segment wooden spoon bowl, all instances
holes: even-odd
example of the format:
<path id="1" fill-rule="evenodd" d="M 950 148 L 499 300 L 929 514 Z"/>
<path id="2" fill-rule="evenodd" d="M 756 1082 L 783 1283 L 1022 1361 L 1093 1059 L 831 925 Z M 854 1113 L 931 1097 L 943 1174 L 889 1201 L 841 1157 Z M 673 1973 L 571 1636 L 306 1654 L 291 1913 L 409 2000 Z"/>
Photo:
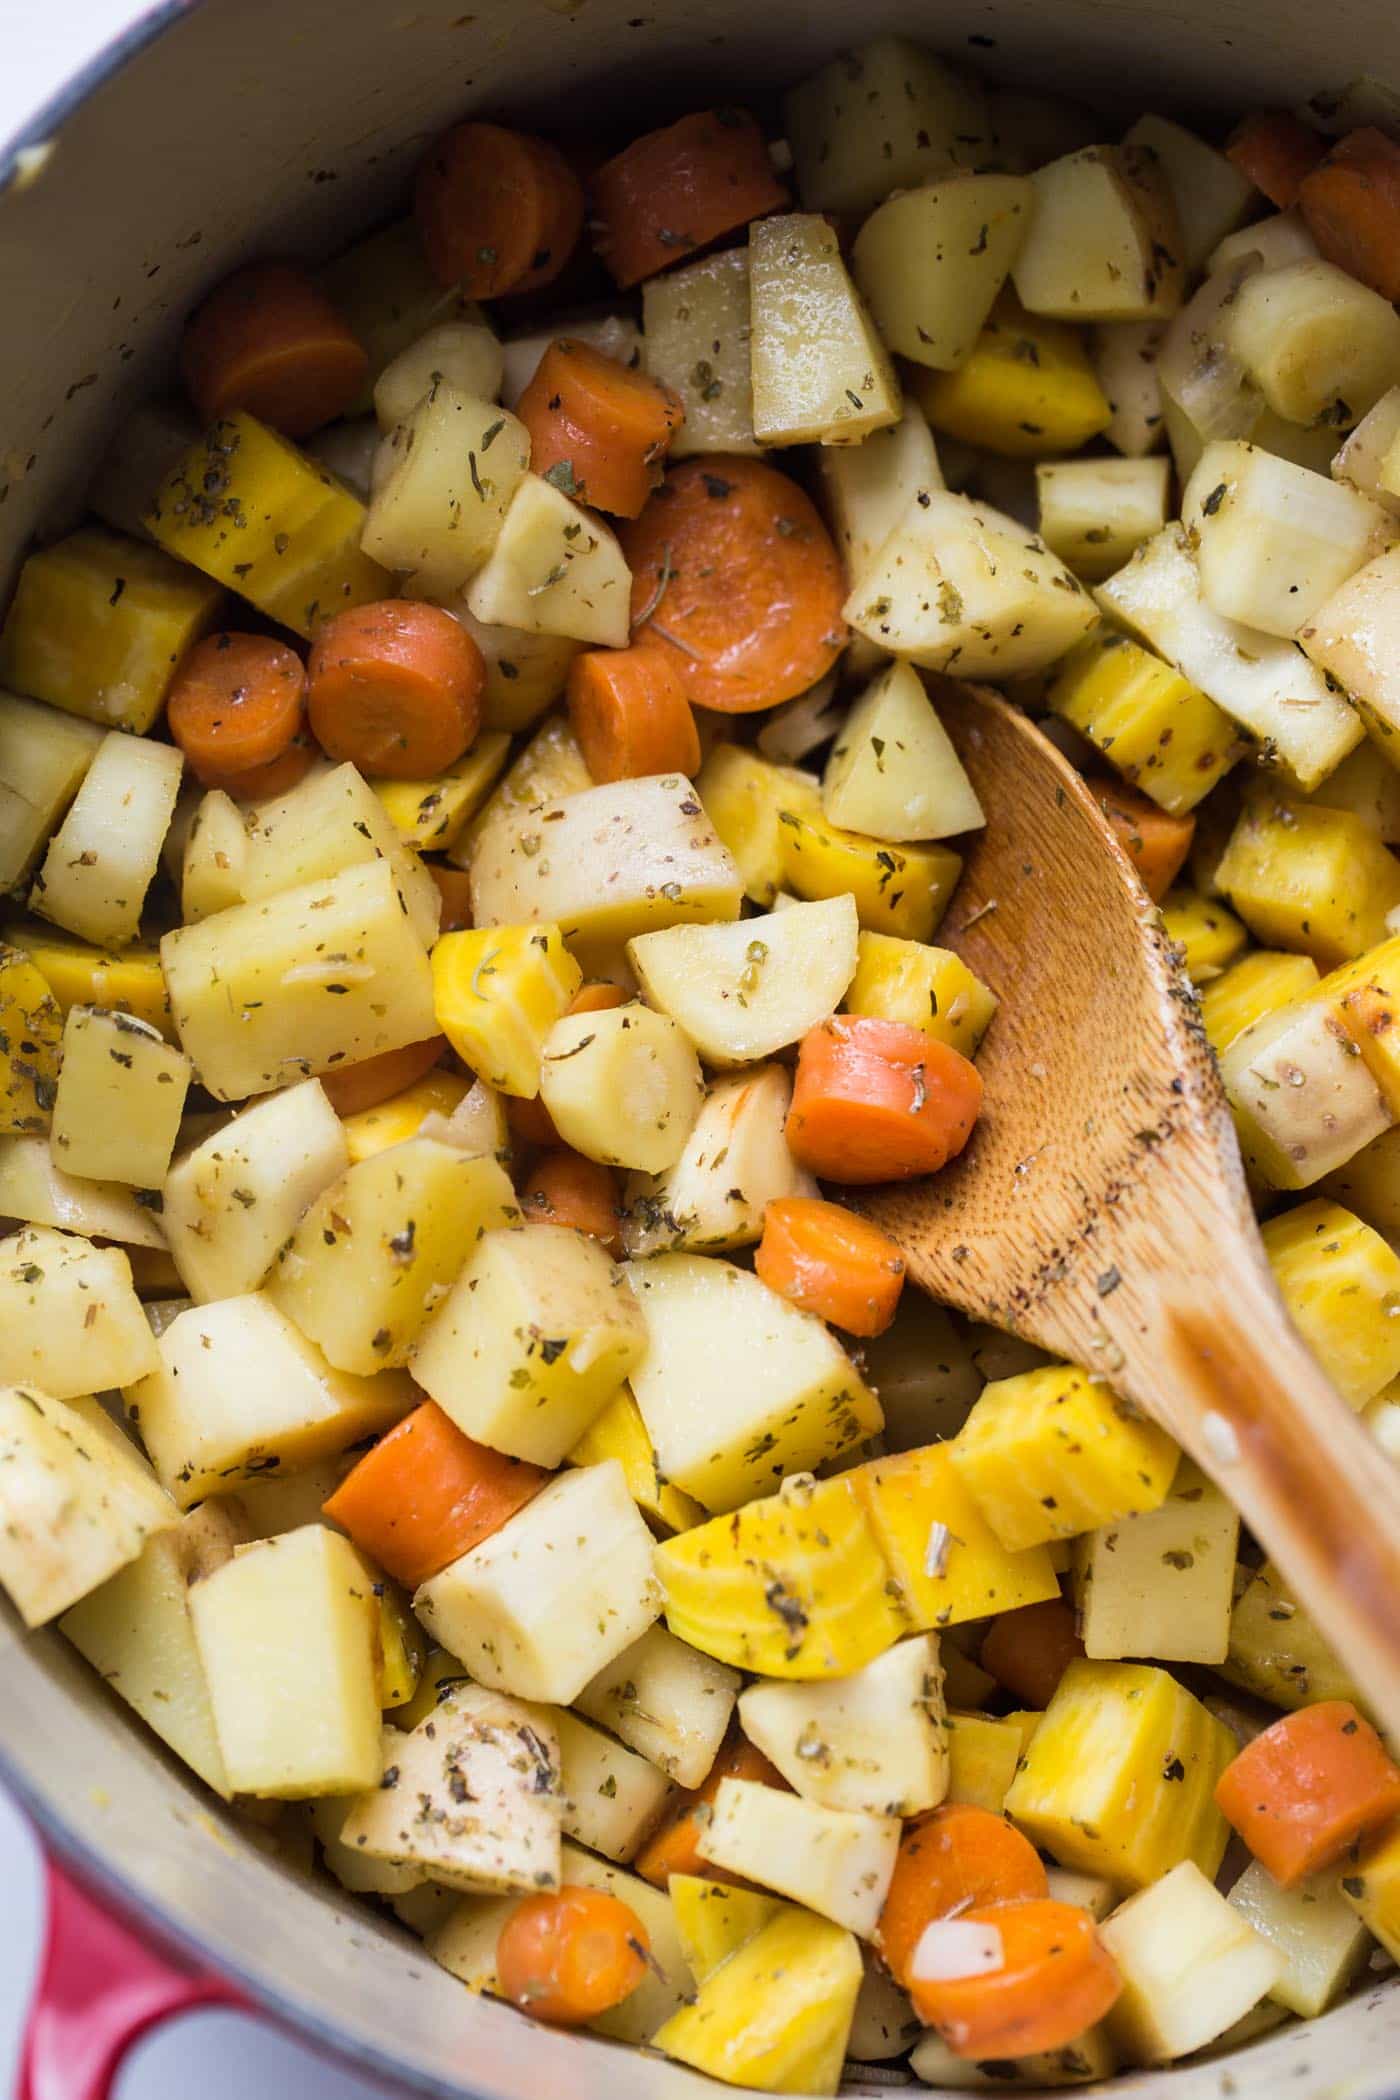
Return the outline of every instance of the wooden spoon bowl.
<path id="1" fill-rule="evenodd" d="M 871 1192 L 861 1205 L 901 1242 L 912 1278 L 939 1299 L 1090 1369 L 1162 1424 L 1229 1495 L 1347 1665 L 1377 1716 L 1400 1737 L 1400 1477 L 1323 1375 L 1286 1314 L 1258 1235 L 1230 1115 L 1193 991 L 1136 873 L 1084 781 L 1031 722 L 994 692 L 943 682 L 937 707 L 992 822 L 974 841 L 943 936 L 1002 1000 L 978 1060 L 986 1091 L 982 1117 L 963 1157 L 932 1179 Z"/>

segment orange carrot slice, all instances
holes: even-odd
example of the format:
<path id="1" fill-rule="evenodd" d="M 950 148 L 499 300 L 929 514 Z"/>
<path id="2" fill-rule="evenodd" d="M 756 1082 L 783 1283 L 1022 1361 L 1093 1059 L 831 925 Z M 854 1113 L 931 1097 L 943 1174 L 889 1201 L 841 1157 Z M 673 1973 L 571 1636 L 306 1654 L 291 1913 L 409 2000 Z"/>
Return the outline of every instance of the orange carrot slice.
<path id="1" fill-rule="evenodd" d="M 1326 141 L 1289 111 L 1267 110 L 1250 113 L 1236 126 L 1224 150 L 1237 171 L 1256 186 L 1280 211 L 1290 209 L 1298 202 L 1301 183 L 1326 153 Z"/>
<path id="2" fill-rule="evenodd" d="M 791 1791 L 784 1779 L 759 1751 L 734 1728 L 726 1739 L 704 1784 L 686 1794 L 676 1811 L 641 1850 L 633 1869 L 643 1879 L 664 1890 L 671 1874 L 682 1873 L 733 1884 L 739 1878 L 702 1859 L 697 1843 L 710 1815 L 722 1778 L 729 1777 L 759 1782 L 784 1791 Z"/>
<path id="3" fill-rule="evenodd" d="M 903 1836 L 877 1930 L 877 1945 L 892 1974 L 902 1982 L 907 1978 L 913 1953 L 927 1925 L 975 1907 L 1048 1895 L 1047 1871 L 1033 1845 L 1002 1816 L 972 1804 L 945 1804 L 911 1824 Z"/>
<path id="4" fill-rule="evenodd" d="M 614 514 L 635 518 L 662 477 L 662 463 L 685 413 L 680 399 L 669 387 L 586 343 L 565 337 L 551 343 L 517 405 L 516 413 L 531 435 L 531 469 L 580 501 Z"/>
<path id="5" fill-rule="evenodd" d="M 797 1161 L 822 1178 L 854 1185 L 902 1179 L 936 1171 L 964 1148 L 980 1110 L 983 1085 L 973 1065 L 959 1053 L 908 1025 L 840 1014 L 810 1030 L 801 1043 L 786 1130 L 788 1146 Z"/>
<path id="6" fill-rule="evenodd" d="M 557 149 L 541 139 L 493 124 L 466 122 L 449 129 L 430 147 L 417 176 L 414 207 L 430 268 L 444 285 L 460 285 L 465 297 L 490 299 L 543 287 L 561 272 L 577 242 L 583 223 L 583 193 L 577 178 Z"/>
<path id="7" fill-rule="evenodd" d="M 1392 302 L 1400 300 L 1400 147 L 1376 128 L 1368 127 L 1348 133 L 1302 182 L 1298 200 L 1306 223 L 1323 256 Z"/>
<path id="8" fill-rule="evenodd" d="M 794 1303 L 854 1335 L 869 1337 L 885 1332 L 894 1316 L 904 1284 L 905 1262 L 896 1243 L 874 1225 L 841 1206 L 818 1199 L 795 1197 L 772 1200 L 766 1207 L 762 1234 L 755 1256 L 755 1271 L 767 1285 Z"/>
<path id="9" fill-rule="evenodd" d="M 1121 1979 L 1114 1961 L 1100 1940 L 1092 1915 L 1081 1907 L 1048 1898 L 978 1907 L 932 1931 L 968 1938 L 981 1928 L 989 1935 L 1000 1966 L 978 1973 L 921 1977 L 919 1952 L 912 1958 L 908 1986 L 917 2013 L 936 2030 L 956 2056 L 984 2061 L 1012 2059 L 1067 2047 L 1105 2016 L 1121 1992 Z M 955 1967 L 959 1958 L 955 1949 L 928 1950 L 929 1963 Z"/>
<path id="10" fill-rule="evenodd" d="M 471 744 L 480 725 L 485 666 L 480 650 L 457 620 L 437 606 L 415 601 L 385 600 L 342 611 L 320 629 L 310 657 L 308 702 L 311 726 L 323 749 L 333 758 L 353 762 L 368 776 L 418 779 L 435 775 L 453 764 Z"/>
<path id="11" fill-rule="evenodd" d="M 202 420 L 208 422 L 243 411 L 290 437 L 303 437 L 347 412 L 364 388 L 369 357 L 326 297 L 303 271 L 286 262 L 259 262 L 238 269 L 207 296 L 187 321 L 181 348 L 182 375 Z"/>
<path id="12" fill-rule="evenodd" d="M 1094 779 L 1090 784 L 1096 798 L 1154 901 L 1160 901 L 1170 888 L 1189 854 L 1195 830 L 1194 816 L 1167 814 L 1147 797 L 1117 781 Z"/>
<path id="13" fill-rule="evenodd" d="M 599 1889 L 566 1884 L 557 1891 L 525 1898 L 506 1920 L 497 1942 L 496 1973 L 501 1995 L 534 2017 L 557 2025 L 575 2026 L 593 2019 L 627 1999 L 648 1972 L 649 1937 L 638 1915 L 617 1896 Z"/>
<path id="14" fill-rule="evenodd" d="M 520 1192 L 521 1213 L 526 1223 L 541 1222 L 568 1226 L 598 1240 L 617 1259 L 623 1254 L 617 1180 L 609 1168 L 561 1145 L 543 1153 L 536 1161 Z"/>
<path id="15" fill-rule="evenodd" d="M 346 1117 L 364 1112 L 413 1085 L 437 1065 L 448 1047 L 446 1038 L 439 1035 L 330 1070 L 321 1075 L 321 1084 L 338 1116 Z"/>
<path id="16" fill-rule="evenodd" d="M 747 110 L 717 109 L 690 115 L 669 126 L 642 136 L 596 171 L 592 183 L 597 251 L 619 286 L 628 287 L 691 256 L 711 242 L 784 205 L 788 194 L 775 174 L 758 123 Z"/>
<path id="17" fill-rule="evenodd" d="M 1333 1699 L 1288 1714 L 1252 1740 L 1228 1766 L 1217 1784 L 1215 1798 L 1223 1814 L 1275 1881 L 1287 1888 L 1337 1862 L 1351 1845 L 1400 1815 L 1400 1771 L 1375 1731 L 1350 1702 Z"/>
<path id="18" fill-rule="evenodd" d="M 569 715 L 591 778 L 599 783 L 671 772 L 693 777 L 701 761 L 699 730 L 679 676 L 666 657 L 652 649 L 583 651 L 571 663 L 566 690 Z"/>
<path id="19" fill-rule="evenodd" d="M 306 672 L 293 649 L 264 636 L 229 631 L 205 637 L 188 652 L 178 670 L 167 700 L 167 724 L 195 774 L 207 787 L 223 786 L 231 779 L 259 771 L 282 759 L 302 730 L 306 706 Z"/>

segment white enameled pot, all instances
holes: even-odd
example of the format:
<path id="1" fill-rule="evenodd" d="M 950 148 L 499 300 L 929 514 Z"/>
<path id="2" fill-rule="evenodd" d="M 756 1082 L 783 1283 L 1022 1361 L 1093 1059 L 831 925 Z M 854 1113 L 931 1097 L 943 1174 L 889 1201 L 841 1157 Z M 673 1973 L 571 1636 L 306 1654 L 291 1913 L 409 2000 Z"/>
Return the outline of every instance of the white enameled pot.
<path id="1" fill-rule="evenodd" d="M 423 143 L 444 121 L 476 110 L 580 127 L 606 112 L 637 124 L 709 97 L 750 101 L 852 39 L 894 28 L 1027 87 L 1093 99 L 1108 107 L 1225 110 L 1256 102 L 1288 104 L 1365 74 L 1400 84 L 1400 7 L 1387 0 L 938 0 L 864 0 L 856 10 L 826 0 L 386 0 L 205 0 L 157 7 L 0 150 L 0 589 L 32 536 L 65 525 L 114 416 L 157 375 L 191 298 L 237 260 L 258 252 L 318 253 L 397 206 Z M 27 1639 L 7 1608 L 0 1620 L 0 1769 L 31 1810 L 53 1850 L 101 1900 L 140 1929 L 136 1948 L 59 1879 L 49 1980 L 22 2089 L 36 2100 L 98 2100 L 128 2032 L 179 2003 L 240 1995 L 325 2049 L 408 2091 L 490 2100 L 713 2100 L 717 2087 L 682 2068 L 594 2040 L 534 2028 L 435 1969 L 412 1940 L 328 1883 L 314 1885 L 268 1856 L 135 1723 L 56 1634 Z M 1377 1985 L 1315 2023 L 1291 2027 L 1232 2058 L 1122 2079 L 1113 2090 L 1152 2100 L 1396 2100 L 1400 2093 L 1400 1989 Z"/>

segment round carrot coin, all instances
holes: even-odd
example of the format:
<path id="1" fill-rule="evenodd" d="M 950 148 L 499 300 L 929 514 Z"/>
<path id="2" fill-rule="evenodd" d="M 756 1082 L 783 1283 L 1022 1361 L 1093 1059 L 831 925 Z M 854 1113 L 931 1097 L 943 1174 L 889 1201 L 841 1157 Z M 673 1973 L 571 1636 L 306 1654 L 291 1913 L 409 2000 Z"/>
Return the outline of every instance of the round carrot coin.
<path id="1" fill-rule="evenodd" d="M 619 2004 L 634 1991 L 647 1972 L 650 1943 L 645 1928 L 631 1907 L 606 1891 L 565 1884 L 559 1891 L 526 1898 L 504 1923 L 497 1945 L 496 1973 L 502 1995 L 537 2018 L 559 2025 L 580 2025 Z"/>
<path id="2" fill-rule="evenodd" d="M 362 391 L 368 371 L 367 353 L 307 273 L 287 262 L 252 263 L 234 272 L 210 293 L 188 320 L 181 348 L 182 373 L 200 416 L 206 422 L 242 411 L 290 437 L 303 437 L 346 413 Z"/>
<path id="3" fill-rule="evenodd" d="M 203 638 L 184 657 L 167 700 L 167 726 L 197 777 L 207 786 L 224 786 L 229 780 L 273 764 L 291 748 L 303 725 L 306 700 L 306 672 L 294 650 L 268 637 L 226 631 Z"/>
<path id="4" fill-rule="evenodd" d="M 429 779 L 453 764 L 471 744 L 479 728 L 485 667 L 480 650 L 457 621 L 440 608 L 417 601 L 387 600 L 345 610 L 320 629 L 310 657 L 308 705 L 313 732 L 329 757 L 352 762 L 369 777 Z"/>
<path id="5" fill-rule="evenodd" d="M 911 1824 L 902 1837 L 893 1874 L 878 1925 L 877 1945 L 896 1980 L 905 1981 L 914 1951 L 927 1925 L 977 1906 L 1041 1897 L 1049 1893 L 1045 1867 L 1030 1841 L 1001 1816 L 973 1804 L 946 1804 Z"/>
<path id="6" fill-rule="evenodd" d="M 527 134 L 492 124 L 468 122 L 451 127 L 427 152 L 416 181 L 414 207 L 430 267 L 444 285 L 458 285 L 466 296 L 486 300 L 544 286 L 564 267 L 583 227 L 583 195 L 577 178 L 556 148 Z"/>
<path id="7" fill-rule="evenodd" d="M 968 1910 L 959 1919 L 931 1927 L 932 1935 L 956 1935 L 967 1949 L 968 1974 L 948 1974 L 960 1964 L 956 1946 L 930 1948 L 924 1941 L 912 1956 L 907 1986 L 918 2015 L 937 2031 L 955 2055 L 982 2061 L 1012 2059 L 1068 2047 L 1106 2015 L 1121 1992 L 1121 1977 L 1087 1910 L 1067 1903 L 1043 1899 L 1001 1903 Z M 920 1975 L 921 1958 L 926 1957 L 938 1975 Z M 980 1955 L 997 1959 L 995 1967 L 972 1966 Z M 975 1945 L 980 1931 L 985 1937 L 983 1950 Z"/>

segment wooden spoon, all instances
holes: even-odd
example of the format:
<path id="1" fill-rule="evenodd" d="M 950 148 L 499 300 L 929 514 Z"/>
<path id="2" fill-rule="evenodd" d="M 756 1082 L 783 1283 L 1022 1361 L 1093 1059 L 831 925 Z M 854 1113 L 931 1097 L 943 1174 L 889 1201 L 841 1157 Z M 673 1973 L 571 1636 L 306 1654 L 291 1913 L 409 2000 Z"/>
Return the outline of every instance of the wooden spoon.
<path id="1" fill-rule="evenodd" d="M 876 1191 L 860 1204 L 902 1243 L 913 1279 L 941 1300 L 1092 1370 L 1165 1426 L 1236 1504 L 1388 1727 L 1400 1736 L 1400 1476 L 1321 1372 L 1286 1314 L 1261 1247 L 1229 1112 L 1192 991 L 1131 864 L 1083 780 L 1031 723 L 996 694 L 944 682 L 938 707 L 992 823 L 973 842 L 943 937 L 1000 996 L 1001 1006 L 977 1061 L 986 1086 L 984 1111 L 964 1156 L 933 1179 Z"/>

